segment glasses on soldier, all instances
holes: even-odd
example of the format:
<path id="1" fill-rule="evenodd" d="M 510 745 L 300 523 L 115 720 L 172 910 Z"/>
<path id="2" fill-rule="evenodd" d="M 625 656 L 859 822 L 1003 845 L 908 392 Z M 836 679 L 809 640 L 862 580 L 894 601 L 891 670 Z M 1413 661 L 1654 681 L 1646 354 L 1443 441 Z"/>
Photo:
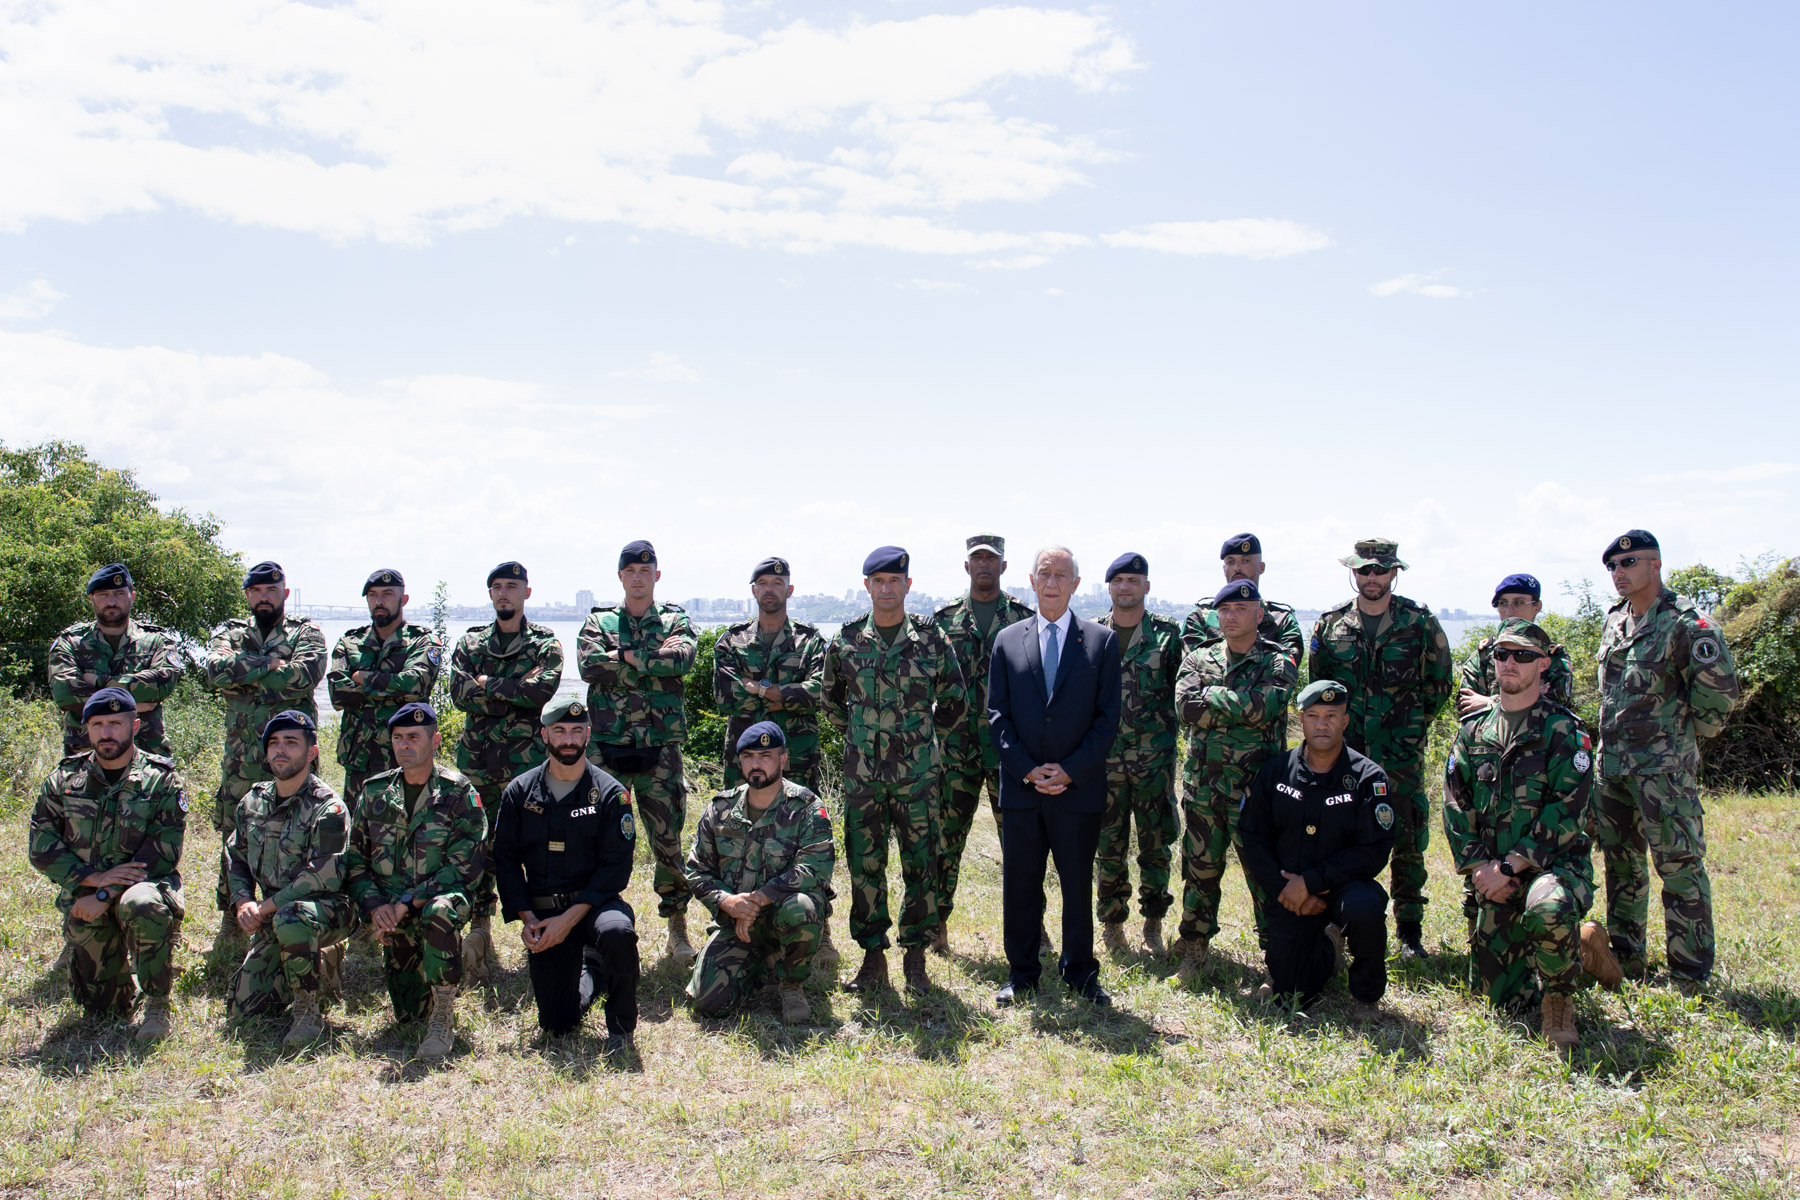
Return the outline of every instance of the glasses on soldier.
<path id="1" fill-rule="evenodd" d="M 1385 575 L 1393 572 L 1393 568 L 1388 566 L 1374 565 L 1367 565 L 1355 569 L 1355 574 L 1365 577 L 1378 574 Z"/>
<path id="2" fill-rule="evenodd" d="M 1641 561 L 1640 556 L 1626 556 L 1616 557 L 1607 561 L 1605 565 L 1608 572 L 1613 572 L 1634 567 Z"/>
<path id="3" fill-rule="evenodd" d="M 1492 651 L 1494 660 L 1498 662 L 1516 661 L 1522 664 L 1528 664 L 1546 656 L 1539 651 L 1501 647 Z"/>

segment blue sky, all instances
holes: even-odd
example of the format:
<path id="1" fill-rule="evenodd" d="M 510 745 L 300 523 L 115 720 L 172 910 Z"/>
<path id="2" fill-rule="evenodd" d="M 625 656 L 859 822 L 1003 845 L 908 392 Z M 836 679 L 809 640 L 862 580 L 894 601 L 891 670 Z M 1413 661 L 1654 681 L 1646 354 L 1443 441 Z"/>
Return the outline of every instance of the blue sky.
<path id="1" fill-rule="evenodd" d="M 1413 568 L 1400 590 L 1436 605 L 1475 607 L 1513 569 L 1559 581 L 1597 575 L 1598 547 L 1628 526 L 1651 527 L 1676 563 L 1796 553 L 1796 56 L 1800 19 L 1790 7 L 1123 4 L 1096 8 L 872 0 L 856 5 L 680 3 L 0 6 L 0 383 L 8 442 L 75 437 L 181 506 L 216 512 L 248 559 L 279 558 L 310 599 L 351 601 L 370 568 L 390 564 L 472 602 L 494 561 L 527 561 L 541 599 L 610 591 L 617 546 L 644 535 L 660 546 L 666 598 L 740 594 L 752 562 L 785 553 L 802 591 L 844 591 L 875 544 L 906 544 L 927 591 L 957 588 L 963 535 L 991 529 L 1013 540 L 1016 580 L 1036 543 L 1069 542 L 1092 582 L 1118 552 L 1147 554 L 1157 595 L 1186 600 L 1216 589 L 1219 541 L 1246 528 L 1265 540 L 1270 596 L 1313 607 L 1349 594 L 1338 558 L 1362 534 L 1397 536 Z"/>

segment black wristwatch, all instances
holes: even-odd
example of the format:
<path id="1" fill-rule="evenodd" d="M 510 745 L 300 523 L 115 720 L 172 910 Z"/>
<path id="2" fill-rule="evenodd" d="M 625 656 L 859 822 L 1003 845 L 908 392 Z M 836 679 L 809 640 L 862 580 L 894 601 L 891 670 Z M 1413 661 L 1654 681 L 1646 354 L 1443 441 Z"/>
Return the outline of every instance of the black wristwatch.
<path id="1" fill-rule="evenodd" d="M 408 892 L 401 897 L 399 902 L 404 905 L 410 908 L 412 906 L 414 898 L 414 893 Z"/>
<path id="2" fill-rule="evenodd" d="M 101 887 L 94 892 L 95 898 L 103 902 L 109 901 L 111 897 L 109 889 L 105 887 Z"/>
<path id="3" fill-rule="evenodd" d="M 1500 873 L 1509 878 L 1518 878 L 1518 872 L 1507 859 L 1503 858 L 1498 861 Z"/>

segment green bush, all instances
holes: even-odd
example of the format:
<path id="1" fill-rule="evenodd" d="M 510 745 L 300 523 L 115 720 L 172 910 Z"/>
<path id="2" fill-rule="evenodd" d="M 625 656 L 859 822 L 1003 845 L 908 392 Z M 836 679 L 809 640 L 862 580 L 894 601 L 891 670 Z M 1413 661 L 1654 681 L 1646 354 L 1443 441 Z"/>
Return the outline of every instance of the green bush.
<path id="1" fill-rule="evenodd" d="M 59 710 L 46 699 L 24 700 L 0 691 L 0 811 L 8 811 L 35 798 L 41 782 L 60 758 L 62 747 L 62 718 Z"/>
<path id="2" fill-rule="evenodd" d="M 722 751 L 728 718 L 718 710 L 713 684 L 716 642 L 724 629 L 712 628 L 700 632 L 694 663 L 684 679 L 687 734 L 683 744 L 683 756 L 689 773 L 696 776 L 696 788 L 717 786 L 723 779 Z M 821 789 L 832 796 L 840 793 L 843 749 L 842 732 L 821 717 L 819 721 L 822 759 Z"/>
<path id="3" fill-rule="evenodd" d="M 1702 743 L 1702 778 L 1710 786 L 1748 790 L 1793 788 L 1800 783 L 1800 561 L 1770 559 L 1744 566 L 1744 578 L 1735 580 L 1714 614 L 1724 628 L 1739 675 L 1742 697 L 1719 736 Z"/>

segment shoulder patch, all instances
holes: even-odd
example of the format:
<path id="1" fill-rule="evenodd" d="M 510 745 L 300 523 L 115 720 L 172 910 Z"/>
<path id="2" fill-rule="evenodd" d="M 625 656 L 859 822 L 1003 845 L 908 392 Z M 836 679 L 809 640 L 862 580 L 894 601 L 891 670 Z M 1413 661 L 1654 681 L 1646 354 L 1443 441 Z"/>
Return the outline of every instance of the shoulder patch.
<path id="1" fill-rule="evenodd" d="M 1387 785 L 1385 781 L 1381 780 L 1375 780 L 1372 784 L 1372 793 L 1376 796 L 1385 796 L 1387 793 Z"/>
<path id="2" fill-rule="evenodd" d="M 1384 801 L 1375 807 L 1375 817 L 1384 831 L 1389 830 L 1393 827 L 1395 816 L 1392 806 Z"/>
<path id="3" fill-rule="evenodd" d="M 1578 772 L 1586 773 L 1591 765 L 1591 755 L 1587 749 L 1581 749 L 1576 751 L 1572 758 L 1573 765 Z"/>
<path id="4" fill-rule="evenodd" d="M 633 813 L 629 809 L 621 814 L 619 825 L 621 835 L 628 841 L 635 841 L 635 821 Z"/>
<path id="5" fill-rule="evenodd" d="M 1695 638 L 1692 644 L 1692 654 L 1695 660 L 1703 664 L 1710 664 L 1718 660 L 1722 651 L 1718 638 L 1709 633 L 1707 635 Z"/>

